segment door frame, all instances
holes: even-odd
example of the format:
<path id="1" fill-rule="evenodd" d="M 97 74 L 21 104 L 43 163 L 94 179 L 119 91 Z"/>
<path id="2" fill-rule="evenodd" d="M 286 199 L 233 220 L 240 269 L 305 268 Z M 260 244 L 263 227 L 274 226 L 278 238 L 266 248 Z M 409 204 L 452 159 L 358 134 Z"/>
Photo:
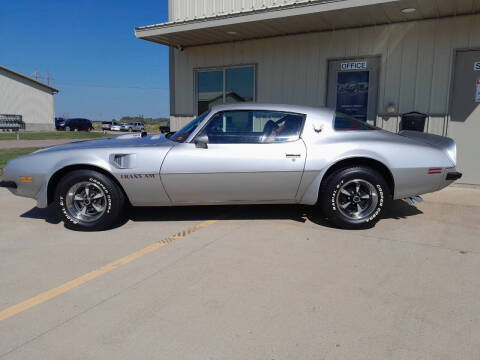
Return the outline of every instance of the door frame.
<path id="1" fill-rule="evenodd" d="M 382 65 L 384 58 L 383 54 L 373 54 L 369 55 L 348 56 L 334 57 L 330 57 L 326 59 L 326 88 L 324 97 L 324 101 L 325 107 L 328 107 L 328 93 L 330 84 L 329 77 L 329 66 L 330 62 L 335 61 L 349 61 L 363 59 L 379 59 L 378 72 L 378 85 L 375 94 L 377 100 L 376 104 L 374 124 L 375 127 L 377 124 L 377 118 L 380 113 L 379 109 L 380 101 L 380 92 L 383 69 Z"/>
<path id="2" fill-rule="evenodd" d="M 457 63 L 458 57 L 458 53 L 463 52 L 480 51 L 480 47 L 462 47 L 458 48 L 453 48 L 451 58 L 452 59 L 451 63 L 450 72 L 450 85 L 448 88 L 448 97 L 446 114 L 445 127 L 443 132 L 444 136 L 448 136 L 448 132 L 451 119 L 451 112 L 453 104 L 453 93 L 455 81 L 456 80 L 455 75 L 455 71 Z"/>

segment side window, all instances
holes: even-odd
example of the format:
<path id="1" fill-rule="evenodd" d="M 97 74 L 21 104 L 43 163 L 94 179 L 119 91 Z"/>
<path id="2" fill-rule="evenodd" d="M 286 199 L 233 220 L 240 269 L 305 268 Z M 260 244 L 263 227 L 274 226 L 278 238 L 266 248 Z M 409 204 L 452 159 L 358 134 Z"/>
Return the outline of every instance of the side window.
<path id="1" fill-rule="evenodd" d="M 348 131 L 371 130 L 377 130 L 377 127 L 372 126 L 365 122 L 357 119 L 345 114 L 336 111 L 334 122 L 334 129 L 337 131 Z"/>
<path id="2" fill-rule="evenodd" d="M 298 140 L 303 125 L 304 115 L 270 111 L 228 111 L 218 113 L 212 117 L 208 123 L 198 136 L 207 137 L 209 143 L 267 143 L 293 141 Z"/>

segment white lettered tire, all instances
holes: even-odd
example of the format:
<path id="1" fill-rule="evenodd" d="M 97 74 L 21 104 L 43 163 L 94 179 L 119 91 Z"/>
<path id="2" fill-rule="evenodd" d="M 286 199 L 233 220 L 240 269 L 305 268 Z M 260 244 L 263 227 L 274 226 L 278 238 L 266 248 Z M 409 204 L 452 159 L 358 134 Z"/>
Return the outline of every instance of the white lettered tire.
<path id="1" fill-rule="evenodd" d="M 319 204 L 328 220 L 339 227 L 349 229 L 361 229 L 371 227 L 379 220 L 390 197 L 390 190 L 385 180 L 382 175 L 373 169 L 361 166 L 363 167 L 353 167 L 341 169 L 336 171 L 329 176 L 320 190 Z"/>
<path id="2" fill-rule="evenodd" d="M 67 173 L 59 182 L 56 188 L 54 201 L 56 210 L 58 215 L 69 229 L 81 231 L 95 231 L 104 230 L 112 227 L 121 220 L 125 204 L 125 198 L 123 192 L 113 180 L 107 176 L 99 172 L 87 169 L 79 169 Z"/>

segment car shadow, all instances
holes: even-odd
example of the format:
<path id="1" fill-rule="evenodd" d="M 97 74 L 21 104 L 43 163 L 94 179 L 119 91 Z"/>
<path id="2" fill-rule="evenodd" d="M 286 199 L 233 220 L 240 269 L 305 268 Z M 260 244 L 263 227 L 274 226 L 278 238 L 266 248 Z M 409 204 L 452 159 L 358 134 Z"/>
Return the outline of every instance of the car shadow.
<path id="1" fill-rule="evenodd" d="M 44 220 L 48 223 L 53 224 L 57 224 L 61 222 L 61 221 L 56 214 L 52 206 L 47 207 L 49 208 L 42 208 L 34 207 L 26 212 L 20 215 L 20 217 L 25 218 Z"/>
<path id="2" fill-rule="evenodd" d="M 408 218 L 406 217 L 420 215 L 424 213 L 415 206 L 411 205 L 406 201 L 402 200 L 396 200 L 392 201 L 386 209 L 381 219 L 394 219 L 398 220 Z"/>
<path id="3" fill-rule="evenodd" d="M 246 205 L 224 206 L 192 206 L 170 207 L 132 207 L 127 210 L 124 219 L 115 227 L 120 227 L 130 220 L 134 222 L 141 222 L 154 221 L 158 222 L 167 221 L 186 221 L 223 220 L 292 220 L 301 223 L 307 222 L 307 220 L 319 225 L 327 227 L 333 227 L 321 213 L 317 207 L 298 205 Z M 422 214 L 422 211 L 402 200 L 392 201 L 385 211 L 381 219 L 404 219 L 411 216 Z M 57 224 L 61 221 L 55 213 L 54 209 L 51 206 L 45 209 L 35 207 L 19 216 L 25 218 L 38 219 L 42 219 L 51 224 Z"/>

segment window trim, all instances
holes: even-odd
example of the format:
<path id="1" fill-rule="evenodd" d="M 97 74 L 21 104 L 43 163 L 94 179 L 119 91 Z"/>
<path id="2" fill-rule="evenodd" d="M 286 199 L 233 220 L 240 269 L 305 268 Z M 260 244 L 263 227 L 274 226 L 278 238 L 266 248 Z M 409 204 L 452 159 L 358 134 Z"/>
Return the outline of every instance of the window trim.
<path id="1" fill-rule="evenodd" d="M 257 94 L 257 63 L 250 63 L 248 64 L 231 65 L 197 68 L 193 68 L 194 86 L 194 99 L 193 103 L 194 111 L 195 116 L 199 116 L 198 111 L 198 99 L 199 95 L 198 88 L 198 73 L 203 72 L 222 72 L 223 76 L 222 102 L 223 105 L 226 104 L 226 71 L 230 69 L 241 68 L 253 68 L 253 98 L 252 102 L 255 103 Z"/>
<path id="2" fill-rule="evenodd" d="M 277 142 L 262 142 L 240 143 L 220 143 L 217 145 L 240 145 L 269 144 L 273 144 L 292 143 L 301 140 L 306 122 L 307 114 L 287 111 L 283 111 L 271 109 L 250 109 L 242 109 L 220 110 L 216 112 L 211 112 L 207 118 L 203 122 L 203 126 L 201 122 L 196 129 L 184 143 L 194 143 L 199 134 L 205 129 L 213 118 L 218 114 L 228 112 L 237 112 L 241 111 L 250 112 L 274 112 L 294 115 L 302 117 L 302 124 L 300 127 L 298 138 L 294 140 L 283 141 Z"/>

